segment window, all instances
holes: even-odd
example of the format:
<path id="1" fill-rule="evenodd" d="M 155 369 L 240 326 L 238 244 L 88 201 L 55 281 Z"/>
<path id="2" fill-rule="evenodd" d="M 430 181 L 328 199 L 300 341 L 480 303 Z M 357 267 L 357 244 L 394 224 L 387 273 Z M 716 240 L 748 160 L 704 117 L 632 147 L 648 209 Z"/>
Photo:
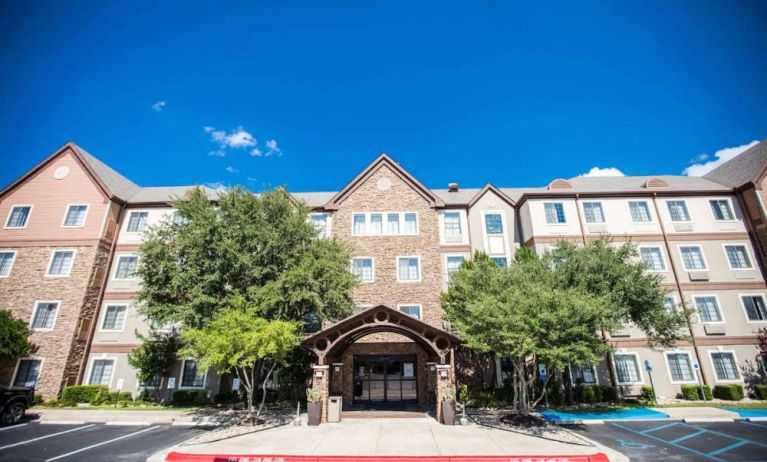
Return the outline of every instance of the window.
<path id="1" fill-rule="evenodd" d="M 698 246 L 683 246 L 679 248 L 682 258 L 683 266 L 686 271 L 706 270 L 707 266 L 703 254 L 702 249 Z"/>
<path id="2" fill-rule="evenodd" d="M 562 224 L 566 222 L 563 204 L 561 203 L 545 203 L 544 206 L 546 221 L 549 224 Z"/>
<path id="3" fill-rule="evenodd" d="M 404 223 L 405 225 L 404 234 L 414 235 L 418 233 L 417 215 L 414 213 L 404 213 Z"/>
<path id="4" fill-rule="evenodd" d="M 640 250 L 640 256 L 645 265 L 649 271 L 665 271 L 666 269 L 665 264 L 662 253 L 660 247 L 641 247 Z"/>
<path id="5" fill-rule="evenodd" d="M 463 256 L 446 256 L 446 264 L 448 280 L 451 278 L 454 273 L 458 270 L 465 259 Z"/>
<path id="6" fill-rule="evenodd" d="M 420 281 L 420 266 L 418 257 L 397 257 L 398 273 L 398 281 Z"/>
<path id="7" fill-rule="evenodd" d="M 68 276 L 71 270 L 75 254 L 75 250 L 63 250 L 61 251 L 54 251 L 51 257 L 46 275 L 47 276 Z"/>
<path id="8" fill-rule="evenodd" d="M 645 201 L 630 201 L 629 204 L 631 219 L 634 222 L 648 222 L 652 221 L 649 209 L 649 204 Z"/>
<path id="9" fill-rule="evenodd" d="M 742 302 L 746 311 L 747 317 L 749 321 L 767 321 L 767 309 L 765 306 L 764 296 L 760 295 L 749 295 L 747 296 L 741 296 Z"/>
<path id="10" fill-rule="evenodd" d="M 134 278 L 137 265 L 138 257 L 136 256 L 119 256 L 117 266 L 114 279 L 126 280 Z"/>
<path id="11" fill-rule="evenodd" d="M 500 214 L 496 213 L 489 213 L 485 215 L 485 227 L 487 235 L 499 235 L 503 234 L 503 229 L 502 218 Z"/>
<path id="12" fill-rule="evenodd" d="M 605 221 L 602 205 L 600 202 L 584 202 L 583 205 L 584 216 L 587 223 L 604 223 Z"/>
<path id="13" fill-rule="evenodd" d="M 140 382 L 139 386 L 146 388 L 157 388 L 161 387 L 162 381 L 162 375 L 158 373 L 154 373 L 148 380 L 144 382 Z"/>
<path id="14" fill-rule="evenodd" d="M 666 297 L 664 300 L 664 306 L 666 310 L 670 313 L 674 313 L 676 310 L 676 305 L 675 301 L 673 297 Z"/>
<path id="15" fill-rule="evenodd" d="M 9 276 L 13 263 L 15 259 L 15 251 L 4 251 L 0 253 L 0 278 Z"/>
<path id="16" fill-rule="evenodd" d="M 573 383 L 578 384 L 595 384 L 597 383 L 595 371 L 593 366 L 583 366 L 571 365 L 570 367 L 572 378 Z"/>
<path id="17" fill-rule="evenodd" d="M 507 265 L 507 258 L 505 257 L 491 257 L 491 260 L 499 267 L 506 267 Z"/>
<path id="18" fill-rule="evenodd" d="M 88 205 L 71 205 L 68 206 L 63 225 L 61 226 L 68 227 L 80 227 L 84 226 L 87 213 L 88 209 Z"/>
<path id="19" fill-rule="evenodd" d="M 752 265 L 745 245 L 725 245 L 724 247 L 727 257 L 730 269 L 752 269 Z"/>
<path id="20" fill-rule="evenodd" d="M 54 326 L 59 304 L 59 302 L 38 302 L 36 306 L 32 322 L 31 328 L 35 330 L 52 330 Z"/>
<path id="21" fill-rule="evenodd" d="M 617 379 L 618 383 L 637 383 L 641 382 L 638 364 L 636 355 L 631 354 L 617 354 L 614 356 Z"/>
<path id="22" fill-rule="evenodd" d="M 95 359 L 93 362 L 89 379 L 89 385 L 102 385 L 109 386 L 111 381 L 112 374 L 114 367 L 114 359 Z"/>
<path id="23" fill-rule="evenodd" d="M 13 382 L 13 386 L 18 387 L 35 387 L 37 383 L 42 363 L 42 361 L 38 359 L 21 359 L 18 364 L 15 376 Z"/>
<path id="24" fill-rule="evenodd" d="M 13 206 L 9 214 L 6 224 L 6 228 L 26 228 L 29 216 L 31 212 L 31 206 Z"/>
<path id="25" fill-rule="evenodd" d="M 734 220 L 734 217 L 729 201 L 725 199 L 720 199 L 718 200 L 710 200 L 711 209 L 714 215 L 715 220 L 720 221 L 730 221 Z"/>
<path id="26" fill-rule="evenodd" d="M 181 214 L 181 213 L 177 211 L 173 213 L 173 223 L 177 225 L 184 225 L 188 223 L 189 223 L 189 218 Z"/>
<path id="27" fill-rule="evenodd" d="M 690 221 L 690 218 L 686 204 L 686 202 L 682 200 L 674 200 L 667 202 L 668 209 L 671 217 L 671 221 L 678 222 L 685 222 Z"/>
<path id="28" fill-rule="evenodd" d="M 446 238 L 453 237 L 462 236 L 460 213 L 458 212 L 445 212 L 443 217 L 444 219 L 444 233 Z"/>
<path id="29" fill-rule="evenodd" d="M 364 214 L 353 214 L 353 235 L 366 235 L 366 219 Z"/>
<path id="30" fill-rule="evenodd" d="M 328 221 L 328 215 L 323 213 L 316 213 L 311 215 L 310 219 L 311 223 L 320 236 L 325 237 L 329 236 Z"/>
<path id="31" fill-rule="evenodd" d="M 399 311 L 411 316 L 417 319 L 421 319 L 421 309 L 420 305 L 399 305 Z"/>
<path id="32" fill-rule="evenodd" d="M 360 281 L 365 282 L 373 282 L 374 278 L 373 259 L 366 257 L 362 257 L 358 258 L 352 258 L 352 272 Z"/>
<path id="33" fill-rule="evenodd" d="M 123 329 L 123 327 L 127 311 L 127 306 L 123 305 L 108 305 L 103 319 L 102 330 L 112 330 L 119 331 Z"/>
<path id="34" fill-rule="evenodd" d="M 740 380 L 740 376 L 733 352 L 711 352 L 711 357 L 716 377 L 720 381 Z"/>
<path id="35" fill-rule="evenodd" d="M 672 382 L 691 382 L 695 380 L 690 359 L 689 354 L 685 353 L 667 353 L 666 356 Z"/>
<path id="36" fill-rule="evenodd" d="M 148 212 L 131 212 L 129 218 L 127 230 L 129 232 L 139 232 L 144 230 L 146 226 L 148 217 Z"/>
<path id="37" fill-rule="evenodd" d="M 702 296 L 694 298 L 695 305 L 701 322 L 721 322 L 723 321 L 716 297 L 712 296 Z"/>
<path id="38" fill-rule="evenodd" d="M 396 235 L 400 233 L 400 222 L 399 218 L 400 218 L 398 213 L 387 213 L 387 232 L 392 235 Z"/>
<path id="39" fill-rule="evenodd" d="M 181 387 L 188 388 L 203 388 L 205 384 L 205 373 L 200 371 L 199 370 L 197 362 L 192 360 L 184 360 L 181 383 Z"/>
<path id="40" fill-rule="evenodd" d="M 354 213 L 352 217 L 352 235 L 357 236 L 406 235 L 414 235 L 418 233 L 417 214 L 412 212 L 391 212 L 383 213 L 376 212 L 372 213 Z"/>
<path id="41" fill-rule="evenodd" d="M 370 214 L 370 233 L 374 235 L 379 235 L 383 234 L 383 221 L 382 214 L 378 213 Z"/>

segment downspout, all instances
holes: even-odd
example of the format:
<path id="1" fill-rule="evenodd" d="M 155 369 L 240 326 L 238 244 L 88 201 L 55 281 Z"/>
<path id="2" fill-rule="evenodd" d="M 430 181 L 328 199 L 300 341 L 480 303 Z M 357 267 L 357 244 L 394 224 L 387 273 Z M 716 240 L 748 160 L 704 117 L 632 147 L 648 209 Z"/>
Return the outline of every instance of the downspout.
<path id="1" fill-rule="evenodd" d="M 743 191 L 737 191 L 736 195 L 741 210 L 744 215 L 744 221 L 748 230 L 754 247 L 759 253 L 759 265 L 762 271 L 762 274 L 765 274 L 765 264 L 767 264 L 767 256 L 765 256 L 765 249 L 762 245 L 762 241 L 759 236 L 750 217 L 750 213 L 744 198 Z M 767 212 L 760 196 L 755 186 L 754 190 L 763 220 L 767 220 Z"/>
<path id="2" fill-rule="evenodd" d="M 665 248 L 668 256 L 669 262 L 672 272 L 682 308 L 686 311 L 687 307 L 675 264 L 672 255 L 672 251 L 667 236 L 657 203 L 657 193 L 653 193 L 652 198 L 656 216 L 661 229 L 661 233 L 663 237 Z M 708 381 L 702 363 L 701 356 L 690 319 L 686 316 L 686 322 L 697 361 L 700 366 L 699 368 L 704 385 L 708 385 Z"/>

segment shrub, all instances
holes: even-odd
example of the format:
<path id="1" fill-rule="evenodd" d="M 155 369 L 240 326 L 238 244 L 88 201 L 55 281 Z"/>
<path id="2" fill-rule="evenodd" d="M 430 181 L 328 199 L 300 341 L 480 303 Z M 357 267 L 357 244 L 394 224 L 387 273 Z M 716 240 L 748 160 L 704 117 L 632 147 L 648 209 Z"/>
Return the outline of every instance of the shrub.
<path id="1" fill-rule="evenodd" d="M 79 403 L 88 403 L 101 391 L 108 392 L 108 387 L 101 385 L 78 385 L 65 387 L 62 393 L 60 402 L 64 406 L 73 406 Z"/>
<path id="2" fill-rule="evenodd" d="M 655 402 L 656 399 L 654 390 L 651 386 L 644 385 L 642 388 L 641 398 L 645 401 L 651 402 Z"/>
<path id="3" fill-rule="evenodd" d="M 189 391 L 183 390 L 178 390 L 172 393 L 172 401 L 174 405 L 187 404 L 191 403 L 190 395 Z"/>
<path id="4" fill-rule="evenodd" d="M 38 393 L 35 393 L 33 396 L 32 405 L 34 406 L 43 404 L 44 401 L 42 395 Z"/>
<path id="5" fill-rule="evenodd" d="M 172 396 L 172 401 L 173 405 L 187 405 L 194 404 L 199 405 L 208 403 L 208 394 L 206 390 L 176 390 Z"/>
<path id="6" fill-rule="evenodd" d="M 756 399 L 763 400 L 767 400 L 767 385 L 762 384 L 760 385 L 755 385 L 754 388 L 754 395 Z"/>
<path id="7" fill-rule="evenodd" d="M 608 385 L 600 385 L 602 396 L 602 400 L 605 402 L 614 402 L 618 401 L 618 393 L 616 388 Z"/>
<path id="8" fill-rule="evenodd" d="M 120 402 L 131 402 L 133 401 L 133 397 L 131 392 L 119 392 L 117 400 Z"/>
<path id="9" fill-rule="evenodd" d="M 607 397 L 605 396 L 605 392 L 602 386 L 596 385 L 576 385 L 573 389 L 573 398 L 575 402 L 591 404 L 596 403 L 603 402 L 612 396 L 611 392 L 607 392 Z M 614 393 L 614 388 L 612 392 Z"/>
<path id="10" fill-rule="evenodd" d="M 738 401 L 742 400 L 744 397 L 744 390 L 742 385 L 736 384 L 729 384 L 727 385 L 719 385 L 715 386 L 713 392 L 713 396 L 719 399 L 725 400 Z"/>
<path id="11" fill-rule="evenodd" d="M 557 376 L 552 377 L 547 385 L 547 395 L 549 404 L 555 406 L 561 406 L 564 402 L 564 394 L 562 384 Z"/>
<path id="12" fill-rule="evenodd" d="M 203 390 L 199 390 L 192 394 L 192 403 L 196 405 L 200 405 L 208 403 L 209 400 L 207 391 Z"/>
<path id="13" fill-rule="evenodd" d="M 703 400 L 703 396 L 701 395 L 700 386 L 698 385 L 686 384 L 688 385 L 682 385 L 681 388 L 683 398 L 687 400 Z M 703 391 L 705 395 L 705 399 L 709 400 L 713 399 L 713 395 L 711 389 L 708 385 L 703 385 Z"/>

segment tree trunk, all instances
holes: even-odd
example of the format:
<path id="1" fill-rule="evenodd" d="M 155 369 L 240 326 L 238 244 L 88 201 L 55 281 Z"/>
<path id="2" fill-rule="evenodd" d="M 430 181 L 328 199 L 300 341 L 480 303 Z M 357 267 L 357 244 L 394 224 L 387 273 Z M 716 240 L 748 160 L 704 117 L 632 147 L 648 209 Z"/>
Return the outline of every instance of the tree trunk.
<path id="1" fill-rule="evenodd" d="M 266 397 L 266 386 L 269 379 L 276 365 L 276 362 L 271 365 L 262 383 L 262 396 L 260 404 L 257 412 L 255 418 L 257 423 L 259 417 L 263 409 Z"/>

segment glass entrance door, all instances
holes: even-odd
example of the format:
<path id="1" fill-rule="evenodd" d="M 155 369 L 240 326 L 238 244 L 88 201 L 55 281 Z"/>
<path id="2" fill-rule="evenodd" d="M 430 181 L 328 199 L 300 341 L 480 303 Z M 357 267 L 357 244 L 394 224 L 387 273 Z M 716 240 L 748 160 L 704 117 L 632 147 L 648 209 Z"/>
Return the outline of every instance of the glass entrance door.
<path id="1" fill-rule="evenodd" d="M 354 390 L 353 403 L 358 404 L 378 404 L 417 403 L 417 385 L 415 356 L 403 355 L 356 355 L 354 359 Z"/>

